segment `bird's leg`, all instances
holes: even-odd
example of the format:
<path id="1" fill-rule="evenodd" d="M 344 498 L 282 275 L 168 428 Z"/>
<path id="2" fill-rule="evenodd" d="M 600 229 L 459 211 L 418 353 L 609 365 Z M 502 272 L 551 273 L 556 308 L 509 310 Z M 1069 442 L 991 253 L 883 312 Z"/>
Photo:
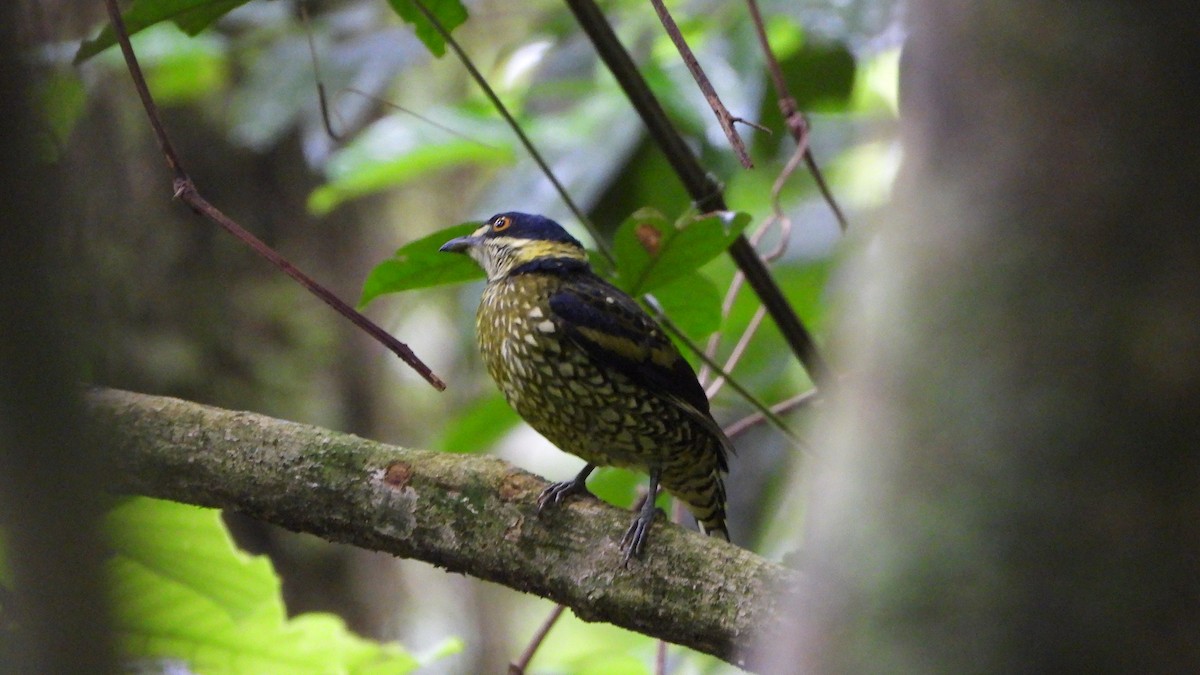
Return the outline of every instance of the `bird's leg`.
<path id="1" fill-rule="evenodd" d="M 597 466 L 588 462 L 575 478 L 567 481 L 554 483 L 545 489 L 539 496 L 537 502 L 539 515 L 547 505 L 562 503 L 569 496 L 577 494 L 589 494 L 586 485 L 586 480 Z"/>
<path id="2" fill-rule="evenodd" d="M 625 551 L 622 566 L 627 566 L 630 559 L 640 556 L 647 540 L 650 528 L 656 514 L 655 498 L 658 492 L 661 469 L 653 468 L 649 470 L 650 482 L 646 497 L 633 521 L 623 537 L 620 545 L 621 549 Z"/>

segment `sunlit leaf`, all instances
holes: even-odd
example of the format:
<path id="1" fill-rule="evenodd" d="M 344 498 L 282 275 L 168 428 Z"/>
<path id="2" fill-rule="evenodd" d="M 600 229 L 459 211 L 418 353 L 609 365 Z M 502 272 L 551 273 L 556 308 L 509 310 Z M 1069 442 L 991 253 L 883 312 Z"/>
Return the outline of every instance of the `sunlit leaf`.
<path id="1" fill-rule="evenodd" d="M 750 217 L 743 213 L 725 212 L 686 217 L 675 223 L 670 223 L 664 215 L 652 209 L 639 209 L 619 227 L 614 238 L 614 254 L 617 260 L 617 284 L 628 293 L 635 295 L 651 291 L 696 269 L 722 252 L 740 235 L 750 221 Z"/>
<path id="2" fill-rule="evenodd" d="M 404 21 L 414 26 L 416 35 L 435 56 L 441 57 L 445 52 L 445 42 L 441 34 L 419 9 L 415 4 L 415 0 L 388 0 L 388 3 Z M 448 32 L 465 22 L 468 16 L 467 10 L 459 0 L 419 0 L 437 19 L 443 28 Z"/>
<path id="3" fill-rule="evenodd" d="M 433 448 L 445 452 L 471 454 L 485 452 L 520 422 L 520 418 L 504 399 L 500 392 L 482 398 L 458 412 L 444 424 L 444 431 L 440 439 L 431 444 Z"/>
<path id="4" fill-rule="evenodd" d="M 467 222 L 440 231 L 409 243 L 398 249 L 392 257 L 376 266 L 367 277 L 359 303 L 361 308 L 380 295 L 408 290 L 462 282 L 484 277 L 482 269 L 472 260 L 464 255 L 442 252 L 438 249 L 450 239 L 467 235 L 479 227 L 479 222 Z"/>
<path id="5" fill-rule="evenodd" d="M 628 675 L 650 675 L 656 641 L 652 638 L 608 624 L 585 622 L 567 611 L 555 625 L 552 639 L 546 640 L 539 648 L 536 662 L 541 672 L 571 673 L 598 673 Z M 532 632 L 537 626 L 532 624 L 525 632 Z M 528 612 L 540 618 L 543 612 Z"/>
<path id="6" fill-rule="evenodd" d="M 607 467 L 595 472 L 588 481 L 588 488 L 591 493 L 601 500 L 619 507 L 631 507 L 638 492 L 638 486 L 646 483 L 647 477 L 643 474 L 625 469 Z M 567 477 L 554 477 L 553 480 L 563 480 Z"/>
<path id="7" fill-rule="evenodd" d="M 186 33 L 193 36 L 199 33 L 224 14 L 248 2 L 250 0 L 136 0 L 122 15 L 127 32 L 131 35 L 160 22 L 170 20 Z M 73 61 L 77 64 L 116 44 L 115 34 L 110 25 L 105 25 L 97 37 L 82 43 Z"/>
<path id="8" fill-rule="evenodd" d="M 215 510 L 145 498 L 131 498 L 111 511 L 104 525 L 114 554 L 107 564 L 118 643 L 129 658 L 171 659 L 184 662 L 194 672 L 247 673 L 407 673 L 420 664 L 398 645 L 377 643 L 351 634 L 338 616 L 312 613 L 287 619 L 281 597 L 279 581 L 266 557 L 248 555 L 235 547 Z"/>

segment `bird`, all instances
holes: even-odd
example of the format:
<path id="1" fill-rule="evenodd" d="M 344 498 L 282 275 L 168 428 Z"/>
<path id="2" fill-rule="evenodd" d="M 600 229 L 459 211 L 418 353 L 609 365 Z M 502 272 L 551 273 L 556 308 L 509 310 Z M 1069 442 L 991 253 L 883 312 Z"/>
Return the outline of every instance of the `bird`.
<path id="1" fill-rule="evenodd" d="M 560 449 L 587 462 L 573 479 L 552 484 L 538 496 L 538 513 L 577 494 L 587 494 L 586 480 L 597 466 L 623 467 L 649 474 L 649 492 L 620 542 L 624 565 L 642 556 L 656 511 L 654 501 L 660 487 L 685 504 L 705 534 L 727 540 L 725 476 L 733 446 L 711 414 L 709 401 L 694 371 L 659 325 L 630 296 L 592 271 L 585 248 L 558 223 L 541 215 L 509 211 L 492 216 L 469 235 L 445 242 L 439 251 L 468 254 L 485 272 L 487 280 L 476 315 L 477 340 L 485 367 L 509 404 L 531 427 Z"/>

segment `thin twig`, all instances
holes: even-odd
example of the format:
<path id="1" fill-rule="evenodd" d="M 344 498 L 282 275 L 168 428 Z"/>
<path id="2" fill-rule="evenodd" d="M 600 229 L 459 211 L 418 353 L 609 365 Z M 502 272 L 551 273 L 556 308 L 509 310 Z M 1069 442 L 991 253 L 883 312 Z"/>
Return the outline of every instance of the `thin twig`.
<path id="1" fill-rule="evenodd" d="M 213 221 L 242 241 L 335 310 L 389 349 L 411 367 L 428 382 L 440 391 L 445 389 L 445 383 L 405 345 L 369 319 L 346 304 L 330 291 L 306 275 L 286 259 L 209 203 L 198 193 L 190 180 L 176 181 L 176 196 L 198 213 Z"/>
<path id="2" fill-rule="evenodd" d="M 724 105 L 672 17 L 661 0 L 650 0 L 666 32 L 676 47 L 683 61 L 693 77 L 698 87 L 716 116 L 718 122 L 724 132 L 740 162 L 745 169 L 754 168 L 742 139 L 734 127 L 734 121 L 746 121 L 732 115 Z"/>
<path id="3" fill-rule="evenodd" d="M 745 352 L 750 342 L 757 331 L 766 313 L 764 308 L 760 305 L 753 316 L 724 363 L 723 368 L 726 373 L 731 372 L 736 366 Z M 727 380 L 725 376 L 719 374 L 706 389 L 706 394 L 710 399 L 716 396 Z"/>
<path id="4" fill-rule="evenodd" d="M 697 345 L 677 326 L 663 313 L 661 307 L 655 302 L 651 302 L 650 306 L 655 312 L 656 318 L 661 325 L 683 343 L 704 363 L 713 371 L 725 379 L 732 388 L 755 408 L 767 420 L 791 440 L 799 445 L 806 445 L 802 439 L 786 425 L 781 418 L 736 380 L 730 377 L 716 361 L 708 357 L 701 348 Z M 653 301 L 653 297 L 648 294 L 643 297 Z"/>
<path id="5" fill-rule="evenodd" d="M 791 221 L 784 213 L 781 202 L 781 194 L 788 177 L 795 171 L 798 159 L 802 156 L 802 149 L 798 147 L 792 158 L 774 182 L 771 193 L 771 201 L 773 214 L 751 237 L 751 243 L 756 246 L 771 226 L 778 223 L 780 227 L 780 237 L 774 248 L 763 256 L 764 262 L 770 263 L 780 258 L 786 251 L 790 239 Z M 760 306 L 727 359 L 723 370 L 731 373 L 760 326 L 764 311 Z M 744 279 L 739 271 L 734 277 L 722 308 L 722 317 L 727 316 Z M 705 391 L 711 399 L 719 392 L 725 381 L 726 377 L 716 377 Z M 715 352 L 716 342 L 711 339 L 708 348 L 710 356 Z"/>
<path id="6" fill-rule="evenodd" d="M 190 180 L 185 172 L 160 120 L 157 107 L 151 95 L 143 73 L 138 62 L 129 39 L 126 27 L 115 0 L 105 0 L 108 12 L 130 74 L 141 101 L 146 111 L 158 145 L 169 167 L 175 175 L 175 180 Z"/>
<path id="7" fill-rule="evenodd" d="M 666 670 L 668 643 L 665 641 L 659 640 L 657 644 L 655 662 L 655 675 L 666 675 Z"/>
<path id="8" fill-rule="evenodd" d="M 128 68 L 148 117 L 158 145 L 174 175 L 173 185 L 174 197 L 191 207 L 194 211 L 222 227 L 334 309 L 388 348 L 438 390 L 444 390 L 446 386 L 408 347 L 341 300 L 330 291 L 302 272 L 286 259 L 209 203 L 200 195 L 190 177 L 184 170 L 161 122 L 159 113 L 129 40 L 128 33 L 115 0 L 105 0 L 109 15 Z"/>
<path id="9" fill-rule="evenodd" d="M 813 403 L 819 399 L 819 392 L 813 389 L 776 404 L 770 408 L 773 413 L 779 415 Z M 723 430 L 728 438 L 732 439 L 756 425 L 768 419 L 760 412 L 756 412 L 726 426 Z"/>
<path id="10" fill-rule="evenodd" d="M 781 68 L 770 45 L 763 20 L 756 0 L 746 0 L 750 16 L 763 52 L 768 72 L 779 101 L 779 105 L 786 124 L 798 147 L 803 148 L 804 160 L 824 199 L 833 212 L 841 230 L 845 232 L 848 226 L 846 217 L 827 184 L 813 156 L 807 140 L 808 130 L 808 122 L 799 111 L 795 98 L 791 95 Z"/>
<path id="11" fill-rule="evenodd" d="M 517 661 L 510 664 L 508 668 L 508 675 L 524 675 L 525 671 L 536 652 L 545 639 L 547 635 L 562 615 L 565 609 L 565 605 L 557 604 L 550 613 L 534 635 Z"/>
<path id="12" fill-rule="evenodd" d="M 455 137 L 489 149 L 497 150 L 498 146 L 490 144 L 440 123 L 432 118 L 425 116 L 410 109 L 353 87 L 346 87 L 340 91 L 339 95 L 344 92 L 352 93 L 358 95 L 399 112 L 403 113 Z M 340 97 L 335 96 L 335 101 Z"/>
<path id="13" fill-rule="evenodd" d="M 317 90 L 322 121 L 327 135 L 336 142 L 341 142 L 343 139 L 342 135 L 335 132 L 332 126 L 330 116 L 330 110 L 322 75 L 320 70 L 316 47 L 308 13 L 306 0 L 302 0 L 299 4 L 300 15 L 306 34 Z"/>
<path id="14" fill-rule="evenodd" d="M 534 160 L 558 193 L 574 216 L 591 234 L 600 253 L 611 263 L 615 264 L 615 260 L 604 238 L 574 201 L 520 126 L 465 52 L 433 13 L 419 0 L 412 0 L 413 4 L 425 17 L 455 53 L 468 72 L 512 130 L 522 145 Z"/>

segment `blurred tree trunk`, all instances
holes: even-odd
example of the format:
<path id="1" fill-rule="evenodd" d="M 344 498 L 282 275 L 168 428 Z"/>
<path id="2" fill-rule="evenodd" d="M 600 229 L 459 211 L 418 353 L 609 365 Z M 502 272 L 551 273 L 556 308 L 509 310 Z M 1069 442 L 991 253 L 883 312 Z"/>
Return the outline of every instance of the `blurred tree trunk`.
<path id="1" fill-rule="evenodd" d="M 101 581 L 104 553 L 96 531 L 102 500 L 100 489 L 108 483 L 102 442 L 85 434 L 79 381 L 85 344 L 91 340 L 80 319 L 77 300 L 68 294 L 68 280 L 82 273 L 78 260 L 64 254 L 63 239 L 69 221 L 64 207 L 74 199 L 63 172 L 41 160 L 38 145 L 44 132 L 35 116 L 35 96 L 29 54 L 20 52 L 18 2 L 0 5 L 0 147 L 5 148 L 5 161 L 0 164 L 0 250 L 5 258 L 0 264 L 0 569 L 0 673 L 107 673 L 115 670 L 107 605 Z"/>
<path id="2" fill-rule="evenodd" d="M 824 429 L 805 542 L 811 592 L 797 612 L 807 620 L 804 639 L 775 672 L 1200 672 L 1200 223 L 1200 44 L 1195 6 L 1181 2 L 916 2 L 902 80 L 907 164 L 893 215 L 867 236 L 877 238 L 851 273 L 838 362 L 847 379 Z"/>

